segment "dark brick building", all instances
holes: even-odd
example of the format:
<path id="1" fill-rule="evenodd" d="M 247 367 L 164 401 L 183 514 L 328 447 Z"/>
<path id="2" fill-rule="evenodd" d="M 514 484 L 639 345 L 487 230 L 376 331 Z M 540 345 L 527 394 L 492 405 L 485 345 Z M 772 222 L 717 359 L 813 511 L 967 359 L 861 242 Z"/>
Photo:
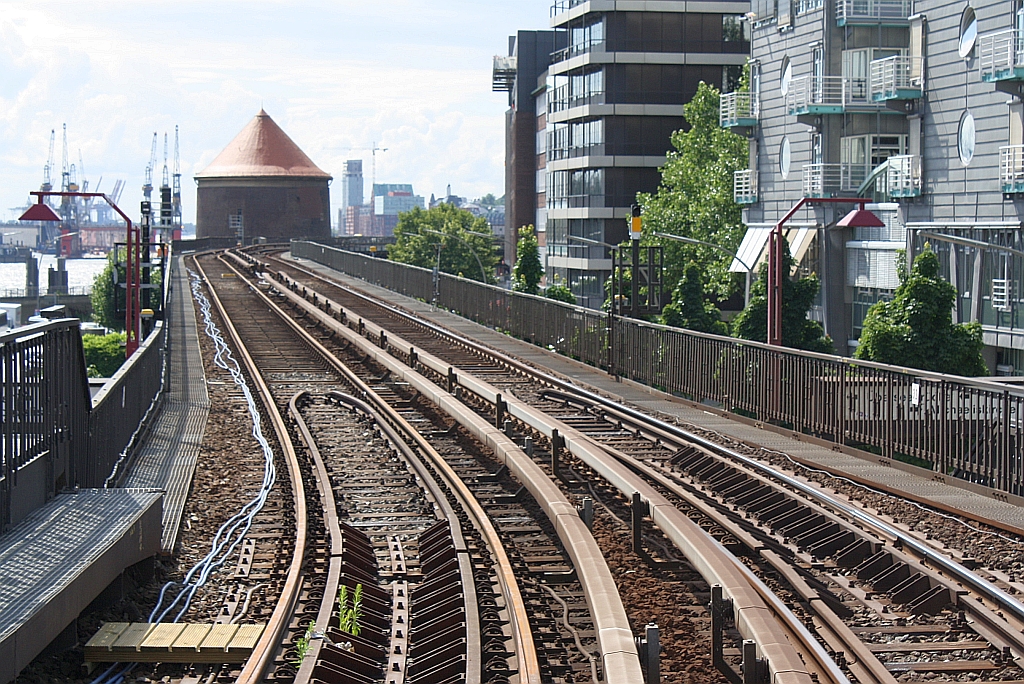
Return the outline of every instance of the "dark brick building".
<path id="1" fill-rule="evenodd" d="M 329 238 L 331 233 L 329 184 L 332 176 L 317 167 L 273 120 L 262 109 L 208 167 L 194 177 L 197 183 L 197 238 L 242 235 L 247 242 L 255 237 L 278 238 Z"/>

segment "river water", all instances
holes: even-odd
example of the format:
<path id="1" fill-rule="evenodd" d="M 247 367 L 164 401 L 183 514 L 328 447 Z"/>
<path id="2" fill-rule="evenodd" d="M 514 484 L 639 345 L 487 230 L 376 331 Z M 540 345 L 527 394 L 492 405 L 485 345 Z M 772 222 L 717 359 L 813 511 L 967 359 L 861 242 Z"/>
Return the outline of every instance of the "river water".
<path id="1" fill-rule="evenodd" d="M 67 259 L 65 263 L 68 274 L 68 286 L 70 294 L 88 294 L 91 290 L 95 278 L 106 266 L 107 260 L 103 258 L 92 258 L 88 259 Z M 26 272 L 25 263 L 0 263 L 0 300 L 7 298 L 24 296 Z M 39 265 L 39 294 L 46 294 L 49 268 L 56 268 L 56 257 L 52 255 L 42 255 L 36 254 Z"/>

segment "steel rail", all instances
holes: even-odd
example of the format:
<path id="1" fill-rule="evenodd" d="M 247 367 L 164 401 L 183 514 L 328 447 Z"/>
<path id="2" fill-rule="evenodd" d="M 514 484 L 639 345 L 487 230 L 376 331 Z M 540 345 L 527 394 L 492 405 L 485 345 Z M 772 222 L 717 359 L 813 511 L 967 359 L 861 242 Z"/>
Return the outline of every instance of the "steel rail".
<path id="1" fill-rule="evenodd" d="M 419 449 L 429 460 L 449 489 L 456 497 L 483 537 L 494 557 L 497 578 L 505 600 L 517 653 L 520 677 L 524 684 L 541 684 L 541 670 L 524 600 L 501 539 L 486 513 L 470 490 L 438 452 L 396 411 L 317 340 L 311 336 L 274 302 L 256 287 L 239 271 L 225 262 L 252 290 L 315 350 L 385 415 L 388 420 L 380 420 L 370 405 L 352 399 L 362 405 L 362 410 L 374 416 L 396 446 L 408 448 L 399 431 L 413 439 Z M 475 630 L 467 628 L 467 653 L 480 653 L 480 631 L 478 625 Z M 479 659 L 470 657 L 477 678 L 466 681 L 479 681 L 482 664 Z M 425 483 L 433 482 L 433 477 L 421 466 L 416 470 Z M 453 534 L 461 535 L 457 518 L 453 511 L 450 519 Z M 470 567 L 469 581 L 464 581 L 466 593 L 473 591 L 472 572 Z M 460 553 L 460 565 L 468 564 L 467 553 Z M 431 493 L 441 502 L 445 497 L 435 488 Z M 406 454 L 414 464 L 419 460 L 410 450 Z M 471 616 L 467 605 L 467 618 L 478 620 L 476 612 Z M 474 673 L 467 671 L 467 678 Z M 462 550 L 467 550 L 463 541 Z M 471 650 L 474 641 L 477 647 Z"/>
<path id="2" fill-rule="evenodd" d="M 549 417 L 507 394 L 503 395 L 494 387 L 469 375 L 461 373 L 437 357 L 416 349 L 397 335 L 387 335 L 383 328 L 359 318 L 359 327 L 369 336 L 387 340 L 386 345 L 407 356 L 415 353 L 418 362 L 442 377 L 455 375 L 457 384 L 492 404 L 502 398 L 506 402 L 508 413 L 550 438 L 555 430 L 565 437 L 566 448 L 593 468 L 628 497 L 637 491 L 648 502 L 653 519 L 709 583 L 720 584 L 734 601 L 737 625 L 742 633 L 756 641 L 763 655 L 768 659 L 774 681 L 778 683 L 789 682 L 805 684 L 811 680 L 794 646 L 777 632 L 776 622 L 769 609 L 759 596 L 759 580 L 748 573 L 739 561 L 703 532 L 698 526 L 655 490 L 625 468 L 609 463 L 600 447 L 571 427 Z M 327 325 L 336 324 L 353 341 L 361 345 L 379 361 L 384 357 L 394 366 L 394 360 L 386 351 L 368 345 L 366 340 L 338 324 L 321 310 L 285 285 L 271 281 L 272 287 Z M 836 684 L 849 684 L 847 678 L 813 638 L 808 642 L 801 638 L 805 650 L 818 665 L 821 673 Z M 318 296 L 316 300 L 326 307 L 343 309 L 333 302 Z M 778 601 L 773 607 L 784 615 L 792 612 Z M 793 626 L 800 622 L 793 616 L 782 619 Z M 802 636 L 808 636 L 805 627 Z"/>
<path id="3" fill-rule="evenodd" d="M 307 516 L 304 487 L 297 457 L 285 423 L 278 410 L 272 395 L 225 309 L 220 299 L 197 258 L 193 258 L 195 265 L 210 293 L 210 297 L 219 312 L 237 353 L 241 358 L 251 380 L 256 386 L 275 431 L 288 468 L 295 510 L 295 542 L 282 593 L 263 633 L 237 680 L 237 684 L 255 684 L 262 682 L 291 619 L 300 592 L 303 559 L 305 552 L 307 528 Z"/>
<path id="4" fill-rule="evenodd" d="M 288 264 L 293 268 L 340 289 L 378 308 L 408 321 L 462 346 L 496 358 L 503 364 L 533 376 L 544 382 L 591 400 L 605 407 L 612 407 L 636 419 L 661 428 L 702 446 L 745 463 L 770 477 L 786 482 L 820 502 L 850 514 L 879 533 L 892 537 L 972 590 L 996 604 L 1024 623 L 1024 604 L 993 586 L 975 573 L 945 556 L 937 553 L 913 537 L 861 510 L 833 499 L 826 494 L 782 473 L 769 465 L 761 463 L 691 432 L 610 400 L 597 393 L 528 365 L 499 350 L 493 349 L 445 329 L 435 323 L 421 319 L 397 307 L 387 304 L 300 266 Z M 1024 642 L 1020 647 L 1019 657 L 1024 657 Z"/>
<path id="5" fill-rule="evenodd" d="M 666 434 L 679 437 L 736 461 L 753 470 L 803 494 L 824 507 L 835 510 L 880 535 L 891 539 L 904 550 L 908 550 L 950 578 L 993 603 L 1001 610 L 1024 623 L 1024 604 L 949 557 L 939 553 L 913 536 L 857 507 L 830 496 L 825 492 L 794 477 L 789 476 L 766 464 L 678 427 L 625 406 L 616 404 L 591 392 L 589 399 L 611 413 L 627 417 L 639 424 L 655 427 Z M 989 627 L 998 630 L 1006 641 L 1016 646 L 1018 658 L 1024 657 L 1024 637 L 1010 625 L 1000 625 L 989 616 L 979 613 L 978 617 L 986 622 Z"/>
<path id="6" fill-rule="evenodd" d="M 270 285 L 283 296 L 317 319 L 323 326 L 341 335 L 454 418 L 493 450 L 516 478 L 525 485 L 551 520 L 574 564 L 585 592 L 595 625 L 606 676 L 609 682 L 642 682 L 643 678 L 630 626 L 615 585 L 599 547 L 573 506 L 544 472 L 522 449 L 495 427 L 486 422 L 457 399 L 415 370 L 396 360 L 389 352 L 374 345 L 286 287 L 271 280 Z M 359 319 L 367 333 L 379 338 L 382 328 Z M 430 357 L 426 357 L 434 368 L 451 368 Z M 412 345 L 405 345 L 405 352 L 417 353 Z"/>

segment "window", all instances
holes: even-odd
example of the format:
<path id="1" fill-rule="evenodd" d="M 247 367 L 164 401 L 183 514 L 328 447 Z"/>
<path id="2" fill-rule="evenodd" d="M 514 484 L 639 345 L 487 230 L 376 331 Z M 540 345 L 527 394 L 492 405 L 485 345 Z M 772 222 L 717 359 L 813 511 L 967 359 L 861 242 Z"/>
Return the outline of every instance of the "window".
<path id="1" fill-rule="evenodd" d="M 749 62 L 750 84 L 750 92 L 760 96 L 761 88 L 761 64 L 759 60 L 752 60 Z"/>
<path id="2" fill-rule="evenodd" d="M 789 175 L 791 167 L 791 145 L 788 136 L 785 136 L 780 146 L 779 159 L 779 169 L 783 179 L 787 179 Z"/>
<path id="3" fill-rule="evenodd" d="M 978 36 L 978 31 L 977 18 L 974 9 L 969 6 L 963 12 L 960 25 L 960 35 L 958 51 L 960 57 L 965 59 L 969 57 L 973 49 Z"/>
<path id="4" fill-rule="evenodd" d="M 958 134 L 958 150 L 960 159 L 965 166 L 970 164 L 974 156 L 976 141 L 976 131 L 974 119 L 971 113 L 968 111 L 963 113 L 960 123 Z"/>
<path id="5" fill-rule="evenodd" d="M 849 90 L 848 96 L 851 100 L 863 103 L 867 102 L 869 93 L 870 63 L 875 60 L 903 54 L 903 50 L 895 48 L 863 48 L 865 49 L 847 50 L 843 51 L 842 58 L 843 75 Z"/>
<path id="6" fill-rule="evenodd" d="M 783 59 L 781 69 L 780 90 L 782 95 L 784 96 L 788 95 L 792 78 L 792 63 L 787 55 Z"/>
<path id="7" fill-rule="evenodd" d="M 842 137 L 841 142 L 841 163 L 850 165 L 849 175 L 850 181 L 853 185 L 859 186 L 872 171 L 892 156 L 907 154 L 907 136 L 900 134 L 892 135 L 867 135 Z"/>

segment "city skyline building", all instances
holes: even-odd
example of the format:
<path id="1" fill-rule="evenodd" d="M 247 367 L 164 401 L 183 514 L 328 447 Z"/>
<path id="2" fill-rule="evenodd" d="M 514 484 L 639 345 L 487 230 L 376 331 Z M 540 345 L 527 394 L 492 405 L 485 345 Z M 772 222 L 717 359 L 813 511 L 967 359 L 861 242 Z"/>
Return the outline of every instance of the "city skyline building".
<path id="1" fill-rule="evenodd" d="M 342 180 L 342 194 L 341 207 L 339 211 L 339 221 L 338 230 L 339 234 L 352 234 L 356 232 L 354 224 L 347 224 L 348 207 L 356 207 L 364 205 L 363 164 L 361 160 L 346 160 Z"/>

